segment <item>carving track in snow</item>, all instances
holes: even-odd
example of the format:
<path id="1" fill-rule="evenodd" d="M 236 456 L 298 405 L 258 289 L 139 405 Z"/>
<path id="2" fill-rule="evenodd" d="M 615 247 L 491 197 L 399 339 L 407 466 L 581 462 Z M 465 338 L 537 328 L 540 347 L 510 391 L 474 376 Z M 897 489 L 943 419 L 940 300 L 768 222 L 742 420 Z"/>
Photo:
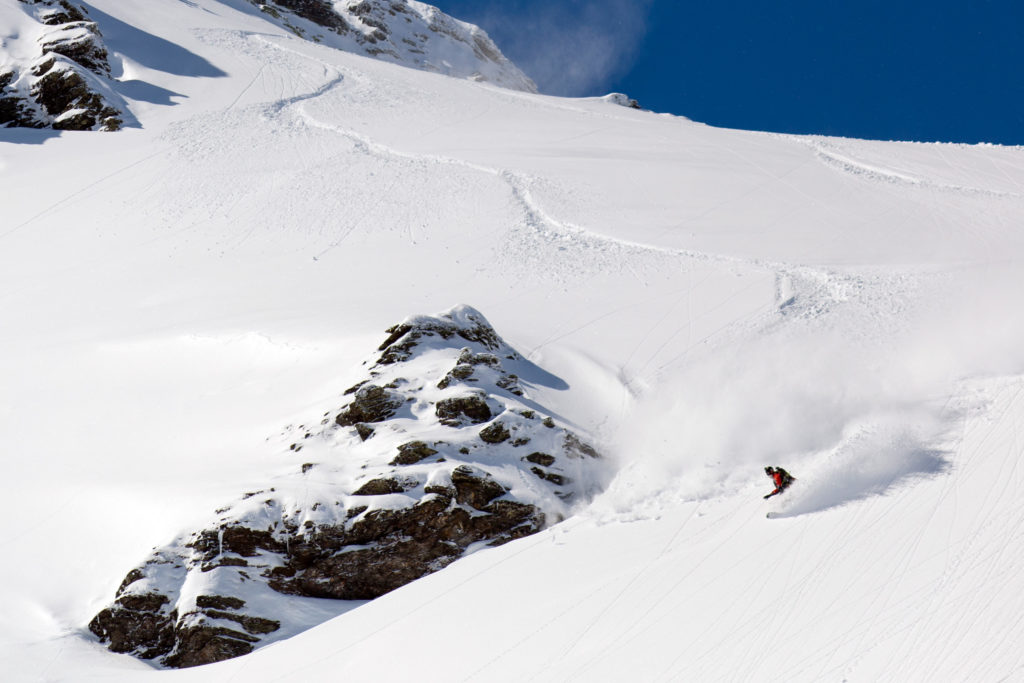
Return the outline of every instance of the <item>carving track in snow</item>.
<path id="1" fill-rule="evenodd" d="M 617 479 L 595 506 L 543 535 L 479 554 L 331 622 L 239 661 L 166 675 L 179 680 L 396 679 L 415 673 L 426 680 L 994 680 L 1021 675 L 1021 446 L 1020 198 L 1024 161 L 1014 150 L 799 139 L 716 129 L 602 103 L 527 96 L 405 70 L 257 31 L 259 17 L 243 2 L 250 30 L 239 32 L 217 2 L 156 0 L 145 7 L 95 0 L 96 4 L 208 57 L 231 75 L 220 81 L 141 75 L 186 98 L 171 107 L 152 107 L 145 129 L 103 140 L 64 134 L 37 146 L 14 145 L 4 157 L 13 220 L 32 222 L 5 237 L 0 272 L 11 329 L 2 337 L 0 427 L 12 454 L 4 471 L 13 548 L 34 559 L 0 567 L 0 660 L 20 678 L 139 680 L 151 673 L 94 647 L 78 631 L 146 550 L 275 468 L 295 466 L 263 440 L 284 422 L 335 408 L 350 368 L 395 319 L 469 300 L 572 389 L 547 398 L 582 426 L 600 428 L 622 465 Z M 801 486 L 765 504 L 767 463 L 789 466 Z M 95 176 L 107 179 L 63 200 L 61 192 Z M 238 344 L 250 334 L 275 344 Z M 821 145 L 846 161 L 816 154 Z"/>

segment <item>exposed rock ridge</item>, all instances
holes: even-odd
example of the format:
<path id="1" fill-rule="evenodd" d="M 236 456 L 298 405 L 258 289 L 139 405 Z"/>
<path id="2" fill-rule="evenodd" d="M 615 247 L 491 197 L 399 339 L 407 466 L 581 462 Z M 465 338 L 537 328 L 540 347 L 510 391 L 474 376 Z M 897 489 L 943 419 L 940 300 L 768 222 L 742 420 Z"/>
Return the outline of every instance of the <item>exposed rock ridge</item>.
<path id="1" fill-rule="evenodd" d="M 88 19 L 86 8 L 64 0 L 19 0 L 34 27 L 33 38 L 21 38 L 22 42 L 34 42 L 31 48 L 37 56 L 0 68 L 0 127 L 11 126 L 65 130 L 117 130 L 123 125 L 123 113 L 114 103 L 120 99 L 109 87 L 110 66 L 108 62 L 108 53 L 96 24 Z"/>
<path id="2" fill-rule="evenodd" d="M 595 450 L 530 398 L 531 391 L 544 386 L 559 388 L 557 379 L 529 363 L 504 342 L 479 312 L 462 305 L 438 316 L 416 316 L 390 328 L 359 381 L 345 393 L 339 407 L 322 414 L 315 426 L 297 425 L 282 432 L 281 451 L 290 462 L 285 472 L 218 511 L 215 521 L 162 547 L 124 579 L 113 602 L 93 619 L 89 628 L 115 652 L 125 652 L 172 667 L 186 667 L 230 658 L 314 624 L 295 620 L 305 610 L 288 608 L 287 601 L 316 599 L 369 600 L 445 566 L 477 548 L 502 544 L 537 532 L 567 514 L 569 501 L 593 494 L 600 460 Z"/>
<path id="3" fill-rule="evenodd" d="M 535 84 L 504 56 L 485 31 L 474 25 L 455 19 L 432 6 L 411 0 L 248 0 L 269 17 L 301 37 L 348 51 L 379 58 L 420 69 L 458 77 L 491 82 L 511 89 L 536 92 Z"/>

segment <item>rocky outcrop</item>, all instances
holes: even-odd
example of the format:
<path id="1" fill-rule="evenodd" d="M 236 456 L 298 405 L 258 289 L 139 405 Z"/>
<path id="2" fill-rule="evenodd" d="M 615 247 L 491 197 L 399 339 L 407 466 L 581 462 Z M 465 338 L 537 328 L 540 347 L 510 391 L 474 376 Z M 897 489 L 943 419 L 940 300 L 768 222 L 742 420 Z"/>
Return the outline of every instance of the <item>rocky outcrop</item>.
<path id="1" fill-rule="evenodd" d="M 90 630 L 112 649 L 172 667 L 192 666 L 234 657 L 313 625 L 300 617 L 308 610 L 289 608 L 288 601 L 317 599 L 370 600 L 443 567 L 475 549 L 503 544 L 536 532 L 567 515 L 569 502 L 588 497 L 601 459 L 591 445 L 530 398 L 531 391 L 549 377 L 504 342 L 480 313 L 464 305 L 437 316 L 417 316 L 391 328 L 358 382 L 312 427 L 303 424 L 285 429 L 280 438 L 282 458 L 296 458 L 290 472 L 222 508 L 208 525 L 180 536 L 127 575 L 112 603 L 91 621 Z"/>
<path id="2" fill-rule="evenodd" d="M 355 397 L 350 405 L 336 416 L 335 421 L 340 426 L 353 426 L 359 423 L 367 423 L 380 422 L 394 415 L 397 410 L 405 402 L 403 397 L 384 388 L 371 384 L 365 384 L 356 391 Z"/>
<path id="3" fill-rule="evenodd" d="M 108 53 L 97 25 L 88 19 L 87 10 L 66 0 L 19 0 L 28 16 L 26 22 L 35 26 L 34 39 L 20 34 L 17 39 L 22 43 L 19 52 L 35 52 L 37 56 L 28 60 L 22 59 L 0 72 L 0 127 L 11 126 L 68 130 L 118 130 L 124 122 L 120 99 L 110 88 Z"/>
<path id="4" fill-rule="evenodd" d="M 301 37 L 344 50 L 382 59 L 411 67 L 457 77 L 491 82 L 507 88 L 535 92 L 536 85 L 506 58 L 485 32 L 476 26 L 454 19 L 432 6 L 408 0 L 248 0 L 269 18 Z"/>

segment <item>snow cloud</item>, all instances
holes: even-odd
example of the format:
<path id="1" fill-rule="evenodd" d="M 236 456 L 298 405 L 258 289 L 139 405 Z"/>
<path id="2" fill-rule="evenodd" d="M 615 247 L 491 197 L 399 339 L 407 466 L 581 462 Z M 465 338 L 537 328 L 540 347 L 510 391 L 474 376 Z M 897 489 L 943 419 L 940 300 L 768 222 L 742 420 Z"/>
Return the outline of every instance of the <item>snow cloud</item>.
<path id="1" fill-rule="evenodd" d="M 616 450 L 623 467 L 602 501 L 613 511 L 655 514 L 668 501 L 703 499 L 752 487 L 751 496 L 771 490 L 762 468 L 766 465 L 783 465 L 799 480 L 781 502 L 783 515 L 796 515 L 837 507 L 946 470 L 963 411 L 978 408 L 967 400 L 964 381 L 981 377 L 1018 375 L 1024 371 L 1024 316 L 1006 317 L 1007 298 L 1014 298 L 1024 284 L 1016 270 L 986 267 L 968 279 L 959 276 L 955 289 L 950 282 L 927 280 L 927 307 L 907 299 L 884 321 L 859 315 L 846 306 L 840 314 L 812 320 L 785 321 L 775 329 L 714 350 L 709 357 L 675 368 L 661 377 L 660 387 L 640 401 L 620 432 Z"/>
<path id="2" fill-rule="evenodd" d="M 605 94 L 613 80 L 628 70 L 647 31 L 648 19 L 653 0 L 565 0 L 558 2 L 536 2 L 528 0 L 515 0 L 465 12 L 455 15 L 483 26 L 506 55 L 536 82 L 541 92 L 558 95 L 575 96 Z"/>

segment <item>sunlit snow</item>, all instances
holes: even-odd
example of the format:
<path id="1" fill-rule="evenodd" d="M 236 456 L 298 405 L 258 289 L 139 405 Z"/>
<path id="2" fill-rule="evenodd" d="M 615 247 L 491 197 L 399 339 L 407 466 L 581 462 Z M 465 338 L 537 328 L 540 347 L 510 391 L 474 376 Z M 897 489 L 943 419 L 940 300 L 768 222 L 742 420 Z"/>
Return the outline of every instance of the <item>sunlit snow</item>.
<path id="1" fill-rule="evenodd" d="M 0 175 L 5 195 L 0 231 L 0 419 L 6 523 L 0 534 L 0 670 L 5 680 L 386 681 L 991 681 L 1024 679 L 1024 468 L 1018 467 L 1024 447 L 1024 315 L 1024 153 L 1020 148 L 860 141 L 725 130 L 594 99 L 560 99 L 395 66 L 299 39 L 239 0 L 93 0 L 88 7 L 120 22 L 105 37 L 137 126 L 113 134 L 0 129 Z M 287 450 L 271 437 L 342 394 L 387 326 L 410 315 L 437 313 L 464 302 L 482 311 L 505 340 L 565 384 L 538 388 L 537 400 L 600 441 L 619 471 L 606 490 L 566 521 L 534 536 L 471 555 L 432 575 L 240 659 L 169 673 L 106 651 L 84 628 L 133 565 L 286 462 Z M 783 465 L 798 479 L 791 491 L 765 502 L 764 465 Z"/>

